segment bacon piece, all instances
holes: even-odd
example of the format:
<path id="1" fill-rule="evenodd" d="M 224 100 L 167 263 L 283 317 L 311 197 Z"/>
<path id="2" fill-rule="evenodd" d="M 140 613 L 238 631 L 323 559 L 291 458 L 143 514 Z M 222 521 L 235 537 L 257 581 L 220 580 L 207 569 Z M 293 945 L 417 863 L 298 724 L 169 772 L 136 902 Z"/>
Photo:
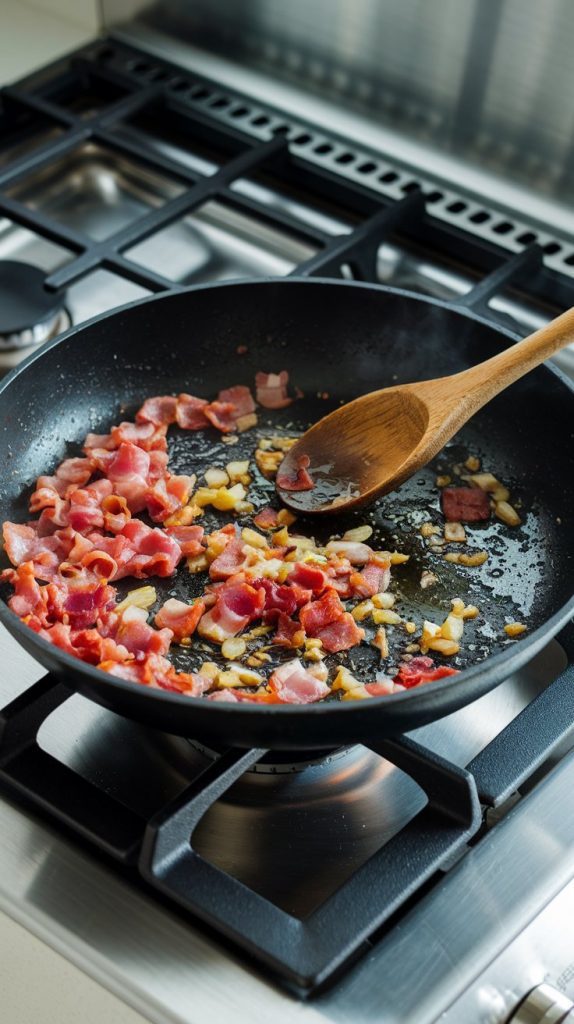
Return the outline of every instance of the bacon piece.
<path id="1" fill-rule="evenodd" d="M 291 587 L 285 585 L 281 585 L 274 581 L 264 578 L 260 578 L 253 581 L 252 586 L 256 589 L 260 589 L 265 593 L 263 617 L 265 621 L 270 622 L 274 621 L 281 612 L 288 616 L 292 615 L 297 610 L 297 603 L 295 595 Z M 301 628 L 297 623 L 297 628 Z"/>
<path id="2" fill-rule="evenodd" d="M 147 489 L 145 496 L 145 502 L 149 515 L 154 522 L 162 522 L 182 507 L 182 503 L 178 497 L 168 492 L 166 479 L 163 477 L 156 481 L 153 487 Z"/>
<path id="3" fill-rule="evenodd" d="M 126 499 L 118 495 L 109 494 L 101 502 L 101 507 L 104 518 L 104 527 L 108 532 L 119 533 L 131 518 L 131 513 L 127 505 Z"/>
<path id="4" fill-rule="evenodd" d="M 444 488 L 441 492 L 441 501 L 443 513 L 448 521 L 471 522 L 487 520 L 490 516 L 490 503 L 488 494 L 478 488 Z"/>
<path id="5" fill-rule="evenodd" d="M 234 703 L 238 703 L 239 699 L 232 690 L 225 689 L 223 690 L 215 691 L 206 695 L 206 699 L 217 702 Z"/>
<path id="6" fill-rule="evenodd" d="M 303 587 L 311 590 L 316 593 L 320 593 L 328 584 L 328 579 L 326 573 L 321 569 L 316 566 L 306 563 L 298 562 L 295 566 L 294 570 L 290 573 L 289 578 L 290 584 L 298 584 Z"/>
<path id="7" fill-rule="evenodd" d="M 61 539 L 57 536 L 38 536 L 36 523 L 26 525 L 5 522 L 3 526 L 4 546 L 8 556 L 13 565 L 17 566 L 24 562 L 32 561 L 34 565 L 34 571 L 37 578 L 50 581 L 57 571 L 60 561 L 66 555 L 67 551 L 63 552 Z"/>
<path id="8" fill-rule="evenodd" d="M 395 692 L 395 684 L 393 680 L 387 677 L 383 679 L 378 680 L 375 682 L 365 684 L 365 688 L 371 696 L 383 696 Z M 405 688 L 399 685 L 398 689 L 401 690 Z"/>
<path id="9" fill-rule="evenodd" d="M 209 405 L 207 401 L 185 393 L 182 393 L 178 396 L 176 408 L 176 422 L 181 429 L 191 430 L 203 429 L 210 425 L 205 413 L 205 408 Z"/>
<path id="10" fill-rule="evenodd" d="M 287 394 L 287 386 L 289 379 L 288 371 L 284 370 L 278 374 L 261 372 L 256 373 L 256 396 L 257 402 L 265 408 L 270 409 L 278 409 L 286 407 L 291 404 L 292 400 Z"/>
<path id="11" fill-rule="evenodd" d="M 205 680 L 197 673 L 179 673 L 164 656 L 156 654 L 151 654 L 139 662 L 133 662 L 121 665 L 111 661 L 103 661 L 98 664 L 98 668 L 115 676 L 155 688 L 164 689 L 172 692 L 183 693 L 187 696 L 200 697 L 205 687 Z"/>
<path id="12" fill-rule="evenodd" d="M 304 606 L 299 613 L 300 620 L 308 636 L 317 637 L 320 631 L 331 623 L 340 619 L 344 614 L 344 609 L 337 593 L 333 588 L 329 588 L 321 598 Z"/>
<path id="13" fill-rule="evenodd" d="M 225 579 L 238 573 L 244 566 L 246 559 L 243 549 L 246 543 L 239 536 L 228 542 L 222 553 L 215 558 L 211 564 L 209 570 L 209 574 L 212 579 Z"/>
<path id="14" fill-rule="evenodd" d="M 308 455 L 302 454 L 297 458 L 296 462 L 297 468 L 294 476 L 279 471 L 276 480 L 277 486 L 281 489 L 289 491 L 306 491 L 315 488 L 315 483 L 309 473 L 308 468 L 310 464 L 310 459 Z"/>
<path id="15" fill-rule="evenodd" d="M 266 530 L 275 528 L 279 525 L 278 518 L 278 512 L 269 506 L 268 506 L 257 513 L 253 520 L 254 524 L 261 528 Z"/>
<path id="16" fill-rule="evenodd" d="M 229 402 L 214 401 L 205 406 L 204 411 L 205 415 L 211 424 L 223 433 L 228 433 L 236 429 L 236 418 L 233 404 Z"/>
<path id="17" fill-rule="evenodd" d="M 138 578 L 147 578 L 153 574 L 164 577 L 172 575 L 182 556 L 181 549 L 176 540 L 160 529 L 151 529 L 139 520 L 131 520 L 124 528 L 121 535 L 128 540 L 135 552 L 123 567 L 118 569 L 115 580 L 127 575 L 132 575 Z"/>
<path id="18" fill-rule="evenodd" d="M 350 585 L 352 590 L 353 596 L 364 598 L 370 597 L 377 593 L 383 592 L 388 588 L 390 581 L 390 567 L 384 568 L 374 562 L 368 562 L 361 573 L 353 573 L 350 577 Z"/>
<path id="19" fill-rule="evenodd" d="M 90 488 L 76 490 L 71 496 L 69 509 L 67 513 L 67 521 L 69 526 L 78 533 L 85 534 L 91 530 L 104 528 L 104 514 L 101 508 L 102 497 L 95 491 Z"/>
<path id="20" fill-rule="evenodd" d="M 91 457 L 93 450 L 106 450 L 113 451 L 116 446 L 112 438 L 111 434 L 102 434 L 88 433 L 84 441 L 83 450 L 87 456 Z"/>
<path id="21" fill-rule="evenodd" d="M 87 590 L 72 585 L 63 601 L 63 611 L 67 616 L 71 626 L 75 629 L 85 629 L 94 625 L 97 619 L 110 604 L 114 602 L 116 593 L 115 588 L 100 583 Z"/>
<path id="22" fill-rule="evenodd" d="M 173 636 L 172 629 L 164 628 L 157 630 L 147 623 L 147 612 L 143 609 L 131 605 L 120 614 L 113 611 L 107 616 L 101 617 L 99 621 L 100 632 L 103 636 L 110 637 L 117 643 L 122 645 L 138 660 L 142 660 L 149 654 L 156 654 L 165 655 L 168 651 Z"/>
<path id="23" fill-rule="evenodd" d="M 164 424 L 157 425 L 153 423 L 133 423 L 128 421 L 112 428 L 110 438 L 116 448 L 122 443 L 132 443 L 148 452 L 154 450 L 167 451 L 166 435 L 168 426 Z"/>
<path id="24" fill-rule="evenodd" d="M 114 492 L 125 498 L 132 513 L 140 512 L 145 506 L 146 496 L 148 488 L 148 475 L 150 467 L 150 454 L 130 442 L 122 442 L 117 450 L 102 469 L 114 486 Z"/>
<path id="25" fill-rule="evenodd" d="M 330 623 L 316 633 L 316 635 L 322 642 L 323 647 L 327 652 L 332 653 L 348 649 L 354 646 L 364 639 L 365 633 L 363 629 L 358 627 L 355 621 L 350 613 L 344 613 L 339 619 Z"/>
<path id="26" fill-rule="evenodd" d="M 43 590 L 35 578 L 33 562 L 27 561 L 21 563 L 16 570 L 6 570 L 2 575 L 2 580 L 8 580 L 15 587 L 15 593 L 8 599 L 8 604 L 12 611 L 21 618 L 28 615 L 37 614 L 37 609 L 43 605 Z"/>
<path id="27" fill-rule="evenodd" d="M 136 423 L 149 423 L 159 426 L 164 425 L 168 426 L 176 422 L 176 410 L 178 399 L 174 396 L 157 396 L 146 399 L 141 407 L 136 414 Z"/>
<path id="28" fill-rule="evenodd" d="M 341 541 L 330 541 L 326 546 L 325 550 L 328 557 L 335 556 L 338 558 L 345 558 L 352 564 L 363 564 L 369 562 L 373 553 L 371 548 L 367 545 L 361 542 L 340 540 Z"/>
<path id="29" fill-rule="evenodd" d="M 260 617 L 265 603 L 265 593 L 243 582 L 229 582 L 218 588 L 215 605 L 203 615 L 199 623 L 198 630 L 199 635 L 220 644 L 226 639 L 236 635 L 254 619 Z"/>
<path id="30" fill-rule="evenodd" d="M 218 395 L 218 402 L 225 404 L 230 403 L 233 407 L 233 417 L 235 421 L 240 418 L 254 412 L 256 408 L 255 402 L 249 388 L 243 385 L 237 385 L 220 391 Z"/>
<path id="31" fill-rule="evenodd" d="M 282 646 L 295 647 L 301 646 L 304 642 L 305 637 L 305 633 L 300 623 L 293 619 L 283 612 L 279 612 L 277 619 L 277 631 L 273 638 L 273 644 Z"/>
<path id="32" fill-rule="evenodd" d="M 193 634 L 201 617 L 205 610 L 205 604 L 200 600 L 191 606 L 179 600 L 172 598 L 164 603 L 155 616 L 154 622 L 159 629 L 166 627 L 172 631 L 175 640 L 180 640 Z"/>
<path id="33" fill-rule="evenodd" d="M 198 525 L 181 526 L 165 527 L 165 533 L 174 539 L 178 544 L 184 557 L 199 555 L 204 549 L 202 542 L 204 531 L 203 527 Z"/>
<path id="34" fill-rule="evenodd" d="M 331 691 L 326 683 L 320 681 L 303 667 L 299 659 L 295 658 L 276 669 L 272 674 L 269 681 L 269 686 L 272 691 L 279 696 L 283 703 L 304 704 L 314 702 L 326 696 Z"/>
<path id="35" fill-rule="evenodd" d="M 424 656 L 419 656 L 414 658 L 409 662 L 400 666 L 397 674 L 394 678 L 395 683 L 399 683 L 404 687 L 408 689 L 413 688 L 424 683 L 430 682 L 456 674 L 459 674 L 459 670 L 446 666 L 436 666 L 431 658 Z"/>

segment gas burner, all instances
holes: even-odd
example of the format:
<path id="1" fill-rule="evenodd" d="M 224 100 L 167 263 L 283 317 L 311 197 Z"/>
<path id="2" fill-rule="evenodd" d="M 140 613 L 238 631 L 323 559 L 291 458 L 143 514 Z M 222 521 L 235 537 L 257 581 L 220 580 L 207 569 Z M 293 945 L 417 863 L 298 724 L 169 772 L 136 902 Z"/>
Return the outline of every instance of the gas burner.
<path id="1" fill-rule="evenodd" d="M 64 296 L 59 293 L 51 293 L 44 288 L 46 276 L 41 269 L 26 263 L 14 261 L 0 261 L 0 350 L 18 349 L 33 345 L 38 345 L 49 340 L 70 326 L 70 318 L 64 305 Z"/>
<path id="2" fill-rule="evenodd" d="M 349 755 L 353 748 L 343 746 L 343 748 L 307 751 L 271 751 L 251 768 L 248 773 L 277 775 L 302 772 L 311 767 L 327 766 Z M 224 751 L 209 747 L 196 740 L 190 739 L 188 741 L 193 749 L 209 760 L 215 761 Z"/>

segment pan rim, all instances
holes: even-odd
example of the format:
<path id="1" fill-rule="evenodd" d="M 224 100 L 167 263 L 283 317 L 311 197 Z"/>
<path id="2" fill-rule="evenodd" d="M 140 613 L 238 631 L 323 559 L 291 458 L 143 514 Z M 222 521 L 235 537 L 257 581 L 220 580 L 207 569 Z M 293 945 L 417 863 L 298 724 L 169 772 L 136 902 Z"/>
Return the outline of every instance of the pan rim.
<path id="1" fill-rule="evenodd" d="M 333 701 L 299 705 L 213 702 L 168 691 L 151 689 L 134 682 L 110 675 L 54 646 L 31 631 L 8 607 L 5 601 L 0 599 L 0 620 L 17 640 L 22 637 L 25 650 L 30 644 L 53 658 L 55 654 L 62 665 L 73 673 L 80 673 L 94 683 L 105 684 L 128 695 L 137 694 L 152 707 L 154 702 L 167 703 L 175 708 L 209 708 L 211 713 L 268 716 L 279 714 L 290 716 L 312 715 L 325 717 L 343 714 L 364 714 L 363 701 L 347 702 Z M 504 326 L 491 324 L 480 314 L 467 307 L 404 289 L 373 283 L 329 278 L 292 276 L 287 278 L 268 277 L 235 279 L 192 285 L 174 292 L 150 295 L 104 312 L 70 329 L 42 346 L 19 364 L 0 383 L 0 396 L 20 374 L 53 349 L 96 324 L 152 302 L 157 303 L 197 292 L 253 286 L 326 285 L 371 291 L 403 297 L 463 316 L 514 342 L 522 336 Z M 544 644 L 555 636 L 574 614 L 574 592 L 570 599 L 532 633 L 518 641 L 509 641 L 510 650 L 504 650 L 460 671 L 457 675 L 434 681 L 431 686 L 370 698 L 369 707 L 395 706 L 404 705 L 416 697 L 417 704 L 424 707 L 445 691 L 451 691 L 482 676 L 485 692 L 496 684 L 491 681 L 503 666 L 500 682 L 528 660 L 529 651 L 533 657 Z M 545 363 L 536 370 L 550 372 L 574 395 L 574 383 L 556 366 Z"/>

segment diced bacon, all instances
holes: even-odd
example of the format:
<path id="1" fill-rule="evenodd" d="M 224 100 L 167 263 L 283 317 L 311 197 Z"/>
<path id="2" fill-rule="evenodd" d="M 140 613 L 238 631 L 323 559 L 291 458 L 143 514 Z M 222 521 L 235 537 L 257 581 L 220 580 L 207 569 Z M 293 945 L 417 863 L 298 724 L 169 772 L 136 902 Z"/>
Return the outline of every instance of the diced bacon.
<path id="1" fill-rule="evenodd" d="M 242 569 L 245 563 L 246 559 L 244 552 L 245 542 L 238 537 L 229 541 L 221 554 L 216 557 L 210 565 L 209 574 L 212 579 L 225 579 L 234 575 Z"/>
<path id="2" fill-rule="evenodd" d="M 303 587 L 296 583 L 289 580 L 289 587 L 296 601 L 297 608 L 300 608 L 311 601 L 313 597 L 313 591 Z"/>
<path id="3" fill-rule="evenodd" d="M 193 634 L 202 615 L 205 610 L 205 606 L 202 601 L 198 601 L 193 605 L 189 605 L 179 600 L 173 598 L 166 601 L 155 616 L 155 624 L 160 629 L 165 627 L 171 630 L 176 641 Z"/>
<path id="4" fill-rule="evenodd" d="M 33 562 L 29 561 L 20 564 L 16 570 L 6 570 L 3 579 L 9 578 L 16 591 L 8 600 L 8 605 L 15 614 L 22 618 L 29 615 L 37 614 L 37 610 L 43 603 L 43 590 L 35 579 Z"/>
<path id="5" fill-rule="evenodd" d="M 371 559 L 372 551 L 370 547 L 364 543 L 342 540 L 340 541 L 330 541 L 325 548 L 326 553 L 328 557 L 335 556 L 339 558 L 345 558 L 352 564 L 362 564 L 366 563 Z"/>
<path id="6" fill-rule="evenodd" d="M 94 625 L 99 616 L 115 599 L 115 588 L 103 584 L 99 584 L 87 590 L 83 589 L 70 589 L 63 601 L 63 609 L 73 629 L 85 629 Z"/>
<path id="7" fill-rule="evenodd" d="M 298 562 L 289 576 L 290 585 L 295 583 L 316 593 L 320 593 L 328 584 L 328 578 L 326 574 L 323 570 L 316 566 L 306 563 Z"/>
<path id="8" fill-rule="evenodd" d="M 101 507 L 104 518 L 104 527 L 108 532 L 119 533 L 131 518 L 131 513 L 128 507 L 126 499 L 118 495 L 110 494 L 103 498 L 101 503 Z"/>
<path id="9" fill-rule="evenodd" d="M 365 684 L 365 688 L 371 696 L 383 696 L 395 692 L 395 684 L 393 680 L 389 678 L 386 678 L 372 683 Z M 399 687 L 399 689 L 403 689 L 403 687 Z"/>
<path id="10" fill-rule="evenodd" d="M 436 666 L 431 658 L 424 656 L 419 656 L 414 658 L 409 662 L 400 666 L 397 674 L 394 678 L 395 683 L 398 683 L 407 689 L 415 687 L 425 683 L 430 682 L 456 674 L 459 674 L 459 670 L 446 666 Z"/>
<path id="11" fill-rule="evenodd" d="M 37 578 L 50 580 L 55 572 L 63 554 L 59 538 L 55 536 L 39 537 L 37 532 L 33 525 L 27 525 L 5 522 L 3 526 L 4 546 L 8 556 L 13 565 L 18 566 L 23 562 L 34 561 Z"/>
<path id="12" fill-rule="evenodd" d="M 264 591 L 265 599 L 263 616 L 266 621 L 274 621 L 280 613 L 284 613 L 288 616 L 292 615 L 297 609 L 297 602 L 291 586 L 281 585 L 274 581 L 264 578 L 253 580 L 252 586 L 256 589 L 260 589 Z"/>
<path id="13" fill-rule="evenodd" d="M 95 448 L 90 450 L 90 458 L 94 466 L 94 470 L 98 470 L 103 473 L 106 473 L 109 466 L 114 460 L 117 454 L 117 449 Z"/>
<path id="14" fill-rule="evenodd" d="M 164 656 L 156 654 L 150 654 L 141 661 L 122 664 L 113 661 L 103 660 L 97 665 L 100 669 L 120 678 L 155 688 L 164 689 L 172 692 L 183 693 L 187 696 L 198 697 L 202 695 L 205 685 L 205 680 L 197 673 L 179 673 Z"/>
<path id="15" fill-rule="evenodd" d="M 165 527 L 165 532 L 177 542 L 184 557 L 194 556 L 200 554 L 204 549 L 202 542 L 204 534 L 204 530 L 202 526 L 196 525 L 181 526 Z"/>
<path id="16" fill-rule="evenodd" d="M 289 379 L 289 375 L 287 371 L 283 369 L 279 374 L 258 372 L 255 379 L 256 383 L 256 396 L 257 402 L 265 408 L 270 409 L 278 409 L 283 408 L 291 404 L 292 400 L 287 394 L 287 387 Z"/>
<path id="17" fill-rule="evenodd" d="M 131 442 L 122 442 L 108 464 L 106 474 L 113 483 L 135 476 L 145 479 L 149 471 L 150 461 L 149 454 Z"/>
<path id="18" fill-rule="evenodd" d="M 56 471 L 56 478 L 61 481 L 66 485 L 71 484 L 82 486 L 89 480 L 93 473 L 93 467 L 90 459 L 78 457 L 64 460 L 59 466 Z"/>
<path id="19" fill-rule="evenodd" d="M 265 601 L 265 594 L 263 590 L 259 590 L 242 582 L 237 583 L 229 582 L 218 589 L 215 605 L 201 617 L 198 629 L 199 635 L 220 644 L 226 639 L 236 635 L 254 619 L 259 617 L 262 613 Z"/>
<path id="20" fill-rule="evenodd" d="M 295 658 L 276 669 L 272 674 L 269 681 L 269 688 L 279 696 L 283 703 L 304 704 L 314 702 L 324 697 L 330 692 L 327 684 L 320 681 L 303 667 L 299 659 Z"/>
<path id="21" fill-rule="evenodd" d="M 83 450 L 90 458 L 94 449 L 113 451 L 116 446 L 112 438 L 111 434 L 101 434 L 89 433 L 84 441 Z"/>
<path id="22" fill-rule="evenodd" d="M 149 454 L 150 461 L 148 475 L 148 480 L 151 485 L 162 478 L 167 473 L 168 456 L 167 452 L 157 450 L 153 450 Z"/>
<path id="23" fill-rule="evenodd" d="M 296 459 L 296 471 L 294 476 L 280 470 L 277 475 L 276 482 L 278 488 L 289 491 L 307 491 L 314 488 L 315 484 L 308 470 L 310 463 L 309 455 L 303 454 Z"/>
<path id="24" fill-rule="evenodd" d="M 208 405 L 207 401 L 185 393 L 182 393 L 178 396 L 176 408 L 176 422 L 181 429 L 192 430 L 203 429 L 209 425 L 204 409 Z"/>
<path id="25" fill-rule="evenodd" d="M 317 637 L 320 631 L 331 623 L 341 619 L 344 613 L 344 609 L 337 593 L 334 589 L 329 588 L 321 598 L 303 607 L 299 614 L 300 620 L 308 636 Z"/>
<path id="26" fill-rule="evenodd" d="M 277 630 L 273 638 L 273 643 L 277 645 L 290 647 L 299 646 L 304 642 L 305 634 L 300 622 L 293 619 L 283 612 L 279 612 L 277 619 Z"/>
<path id="27" fill-rule="evenodd" d="M 145 610 L 131 606 L 120 615 L 114 612 L 104 621 L 100 627 L 102 634 L 110 637 L 123 646 L 138 660 L 142 660 L 149 654 L 165 655 L 168 651 L 173 635 L 171 629 L 167 628 L 156 630 L 148 624 Z"/>
<path id="28" fill-rule="evenodd" d="M 254 524 L 264 530 L 273 529 L 279 525 L 278 518 L 278 512 L 269 506 L 257 513 L 253 520 Z"/>
<path id="29" fill-rule="evenodd" d="M 178 399 L 174 396 L 155 396 L 145 400 L 143 404 L 136 414 L 136 419 L 137 423 L 151 423 L 158 426 L 163 425 L 167 426 L 176 422 L 176 410 Z"/>
<path id="30" fill-rule="evenodd" d="M 88 489 L 79 489 L 72 494 L 70 500 L 70 505 L 67 516 L 67 521 L 71 528 L 79 533 L 85 534 L 92 530 L 104 528 L 104 514 L 101 508 L 101 499 L 97 493 Z"/>
<path id="31" fill-rule="evenodd" d="M 127 539 L 135 552 L 124 566 L 118 572 L 114 578 L 118 579 L 127 575 L 132 575 L 138 578 L 147 578 L 152 575 L 167 576 L 172 575 L 182 555 L 181 550 L 176 540 L 159 529 L 151 529 L 139 520 L 132 520 L 124 528 L 121 535 Z"/>
<path id="32" fill-rule="evenodd" d="M 357 597 L 365 598 L 370 597 L 377 593 L 383 592 L 387 589 L 390 582 L 390 567 L 384 568 L 373 562 L 368 562 L 361 573 L 353 573 L 350 577 L 350 583 L 353 595 Z"/>
<path id="33" fill-rule="evenodd" d="M 181 506 L 187 504 L 195 481 L 195 477 L 188 475 L 168 475 L 166 483 L 166 487 L 169 494 L 176 498 Z"/>
<path id="34" fill-rule="evenodd" d="M 218 395 L 218 402 L 225 404 L 230 403 L 233 407 L 233 417 L 235 421 L 239 418 L 254 412 L 256 408 L 255 402 L 249 388 L 243 385 L 237 385 L 220 391 Z"/>
<path id="35" fill-rule="evenodd" d="M 180 509 L 182 504 L 176 496 L 168 493 L 165 478 L 161 478 L 155 483 L 153 487 L 147 489 L 145 495 L 145 502 L 149 515 L 154 522 L 162 522 L 176 511 Z"/>
<path id="36" fill-rule="evenodd" d="M 239 703 L 238 697 L 234 694 L 232 690 L 226 689 L 223 690 L 215 691 L 206 695 L 206 699 L 216 702 L 233 703 Z"/>
<path id="37" fill-rule="evenodd" d="M 166 437 L 167 425 L 157 425 L 153 423 L 142 423 L 122 422 L 119 426 L 113 427 L 111 433 L 111 439 L 117 449 L 122 443 L 131 443 L 148 452 L 154 450 L 167 451 L 167 445 Z"/>
<path id="38" fill-rule="evenodd" d="M 60 508 L 64 503 L 63 499 L 55 488 L 51 486 L 42 486 L 36 488 L 30 498 L 29 505 L 29 509 L 32 514 L 36 514 L 47 508 Z"/>
<path id="39" fill-rule="evenodd" d="M 446 519 L 450 521 L 467 522 L 484 521 L 490 517 L 490 501 L 487 493 L 478 488 L 456 487 L 458 488 L 444 488 L 441 492 L 441 499 L 442 509 Z"/>
<path id="40" fill-rule="evenodd" d="M 204 412 L 210 424 L 222 432 L 227 433 L 233 431 L 236 427 L 236 418 L 233 404 L 229 402 L 214 401 L 205 406 Z"/>
<path id="41" fill-rule="evenodd" d="M 100 578 L 104 580 L 117 579 L 118 565 L 111 555 L 104 551 L 95 548 L 83 555 L 81 559 L 81 565 Z"/>
<path id="42" fill-rule="evenodd" d="M 358 627 L 355 621 L 350 613 L 344 613 L 339 619 L 330 623 L 318 631 L 316 635 L 322 642 L 324 650 L 331 653 L 349 649 L 359 643 L 364 639 L 365 633 L 363 629 Z"/>

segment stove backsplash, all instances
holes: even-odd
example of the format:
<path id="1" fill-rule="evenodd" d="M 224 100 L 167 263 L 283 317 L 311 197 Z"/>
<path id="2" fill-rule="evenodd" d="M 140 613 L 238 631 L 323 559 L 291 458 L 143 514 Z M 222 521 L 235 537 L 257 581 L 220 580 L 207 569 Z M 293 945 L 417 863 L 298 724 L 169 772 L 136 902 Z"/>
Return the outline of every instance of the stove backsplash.
<path id="1" fill-rule="evenodd" d="M 481 0 L 366 0 L 355 4 L 325 0 L 242 0 L 161 0 L 150 5 L 139 0 L 102 0 L 106 27 L 111 29 L 127 21 L 134 21 L 189 43 L 223 55 L 244 66 L 262 70 L 361 113 L 407 137 L 441 149 L 557 201 L 570 202 L 574 193 L 574 107 L 571 102 L 571 56 L 574 45 L 574 6 L 570 0 Z"/>

